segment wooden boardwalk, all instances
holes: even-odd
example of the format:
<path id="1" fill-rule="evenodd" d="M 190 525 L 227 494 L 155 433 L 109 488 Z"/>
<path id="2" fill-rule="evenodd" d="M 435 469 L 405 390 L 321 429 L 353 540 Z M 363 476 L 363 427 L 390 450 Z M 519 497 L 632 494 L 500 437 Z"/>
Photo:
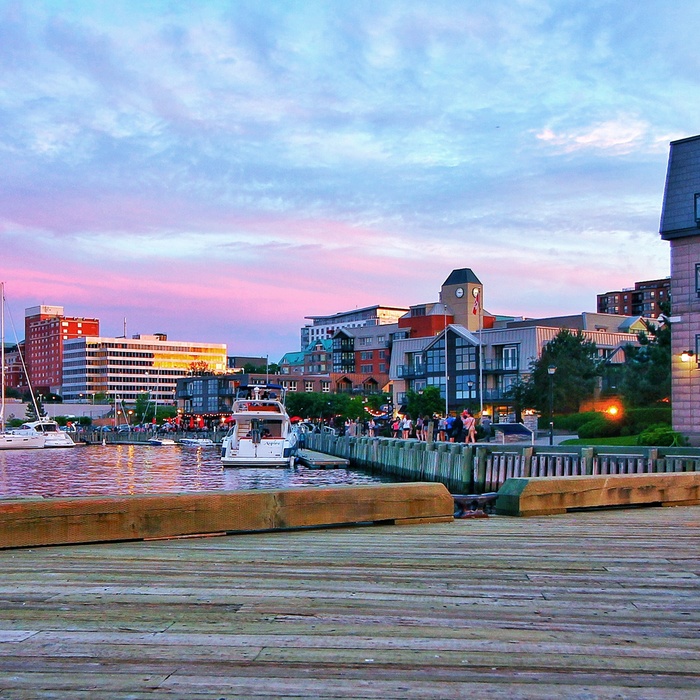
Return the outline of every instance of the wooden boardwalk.
<path id="1" fill-rule="evenodd" d="M 588 700 L 620 698 L 697 700 L 700 696 L 700 506 L 581 513 L 524 519 L 503 517 L 419 526 L 375 526 L 202 538 L 0 551 L 0 699 L 61 699 L 100 700 L 275 698 L 367 698 L 383 700 L 477 698 Z"/>

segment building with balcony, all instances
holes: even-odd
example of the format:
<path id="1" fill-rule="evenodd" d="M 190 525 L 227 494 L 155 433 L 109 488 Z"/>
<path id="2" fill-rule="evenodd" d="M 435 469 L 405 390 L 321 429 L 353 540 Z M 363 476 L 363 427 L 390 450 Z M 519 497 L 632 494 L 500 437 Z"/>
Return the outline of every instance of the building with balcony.
<path id="1" fill-rule="evenodd" d="M 620 314 L 630 316 L 658 317 L 662 310 L 661 306 L 670 303 L 670 290 L 671 282 L 670 277 L 661 279 L 636 282 L 633 287 L 597 295 L 597 312 L 604 314 Z"/>
<path id="2" fill-rule="evenodd" d="M 398 324 L 385 324 L 380 326 L 374 326 L 351 329 L 338 329 L 332 339 L 332 369 L 333 373 L 370 375 L 384 375 L 388 380 L 391 344 L 398 330 Z"/>
<path id="3" fill-rule="evenodd" d="M 306 319 L 312 322 L 301 328 L 301 350 L 305 350 L 310 344 L 320 340 L 332 338 L 337 330 L 343 328 L 352 329 L 393 324 L 397 323 L 399 318 L 409 310 L 404 307 L 395 307 L 377 305 L 329 315 L 319 316 L 307 316 Z"/>
<path id="4" fill-rule="evenodd" d="M 459 324 L 450 324 L 446 330 L 431 338 L 412 338 L 394 342 L 390 372 L 394 393 L 394 402 L 398 407 L 405 403 L 405 394 L 409 391 L 419 391 L 427 386 L 437 386 L 450 412 L 466 408 L 491 414 L 496 422 L 505 422 L 514 420 L 513 405 L 508 396 L 509 390 L 515 383 L 528 379 L 532 362 L 540 357 L 546 344 L 554 338 L 562 328 L 582 331 L 585 338 L 595 342 L 602 359 L 615 363 L 624 362 L 624 355 L 618 351 L 627 344 L 638 345 L 636 333 L 646 328 L 640 318 L 608 317 L 607 327 L 581 328 L 590 325 L 591 319 L 585 314 L 537 320 L 506 322 L 502 328 L 485 329 L 475 334 Z"/>
<path id="5" fill-rule="evenodd" d="M 139 395 L 146 393 L 160 404 L 174 404 L 177 380 L 203 368 L 214 373 L 224 373 L 227 365 L 226 345 L 178 341 L 169 341 L 164 334 L 150 335 L 137 335 L 132 338 L 83 337 L 64 341 L 63 396 L 66 401 L 78 401 L 86 397 L 97 394 L 134 402 Z"/>

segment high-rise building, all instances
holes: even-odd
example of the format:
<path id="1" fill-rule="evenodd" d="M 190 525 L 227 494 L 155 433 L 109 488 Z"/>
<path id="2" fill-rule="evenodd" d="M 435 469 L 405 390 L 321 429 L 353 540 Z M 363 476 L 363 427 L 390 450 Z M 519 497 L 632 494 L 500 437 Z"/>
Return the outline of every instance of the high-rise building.
<path id="1" fill-rule="evenodd" d="M 83 337 L 64 341 L 63 398 L 68 401 L 88 400 L 98 394 L 109 398 L 133 401 L 141 394 L 146 393 L 159 403 L 174 403 L 177 379 L 196 373 L 224 373 L 227 366 L 227 348 L 225 344 L 213 344 L 193 342 L 169 341 L 164 334 L 138 335 L 130 338 Z"/>
<path id="2" fill-rule="evenodd" d="M 63 306 L 41 305 L 25 309 L 25 359 L 29 380 L 34 390 L 59 393 L 61 389 L 64 351 L 64 343 L 69 339 L 87 336 L 99 336 L 99 320 L 95 318 L 86 318 L 65 316 Z"/>

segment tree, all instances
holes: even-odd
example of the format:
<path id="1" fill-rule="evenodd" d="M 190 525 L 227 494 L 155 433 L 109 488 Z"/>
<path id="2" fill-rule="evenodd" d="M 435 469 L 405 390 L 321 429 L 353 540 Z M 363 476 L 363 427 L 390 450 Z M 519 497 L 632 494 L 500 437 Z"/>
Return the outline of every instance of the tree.
<path id="1" fill-rule="evenodd" d="M 41 396 L 42 395 L 36 394 L 32 400 L 31 395 L 27 405 L 25 414 L 27 421 L 35 421 L 40 419 L 46 415 Z"/>
<path id="2" fill-rule="evenodd" d="M 418 392 L 412 391 L 408 391 L 406 395 L 406 401 L 407 413 L 414 418 L 426 415 L 431 416 L 434 414 L 444 412 L 444 401 L 437 386 L 426 386 L 422 391 Z"/>
<path id="3" fill-rule="evenodd" d="M 134 407 L 134 412 L 137 419 L 138 423 L 143 423 L 150 422 L 153 417 L 154 412 L 154 408 L 151 404 L 149 396 L 147 393 L 142 393 L 137 396 Z"/>
<path id="4" fill-rule="evenodd" d="M 200 376 L 206 374 L 210 372 L 209 364 L 203 360 L 197 360 L 199 361 L 194 361 L 189 364 L 188 369 L 192 376 Z"/>
<path id="5" fill-rule="evenodd" d="M 645 322 L 646 331 L 641 331 L 637 336 L 640 346 L 627 345 L 624 349 L 626 359 L 619 385 L 620 393 L 626 406 L 631 408 L 652 406 L 662 400 L 668 400 L 671 394 L 671 325 L 667 323 L 656 324 Z"/>
<path id="6" fill-rule="evenodd" d="M 528 380 L 518 387 L 518 399 L 529 404 L 544 414 L 549 412 L 551 386 L 554 411 L 558 413 L 572 413 L 577 412 L 582 401 L 593 396 L 600 369 L 600 363 L 596 343 L 586 339 L 582 331 L 572 331 L 568 329 L 561 329 L 554 338 L 544 346 L 541 356 L 530 364 L 531 373 Z M 554 375 L 550 375 L 549 367 L 555 367 Z"/>

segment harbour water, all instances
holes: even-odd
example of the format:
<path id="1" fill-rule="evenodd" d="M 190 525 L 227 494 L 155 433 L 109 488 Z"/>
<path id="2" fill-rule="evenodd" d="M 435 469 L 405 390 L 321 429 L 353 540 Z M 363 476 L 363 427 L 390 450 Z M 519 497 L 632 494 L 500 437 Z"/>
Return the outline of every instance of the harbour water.
<path id="1" fill-rule="evenodd" d="M 350 484 L 378 483 L 387 480 L 369 473 L 348 469 L 312 469 L 302 466 L 282 469 L 268 468 L 222 468 L 219 448 L 160 447 L 121 444 L 115 445 L 79 446 L 69 449 L 0 450 L 0 498 L 40 496 L 45 497 L 119 495 L 304 487 Z"/>

